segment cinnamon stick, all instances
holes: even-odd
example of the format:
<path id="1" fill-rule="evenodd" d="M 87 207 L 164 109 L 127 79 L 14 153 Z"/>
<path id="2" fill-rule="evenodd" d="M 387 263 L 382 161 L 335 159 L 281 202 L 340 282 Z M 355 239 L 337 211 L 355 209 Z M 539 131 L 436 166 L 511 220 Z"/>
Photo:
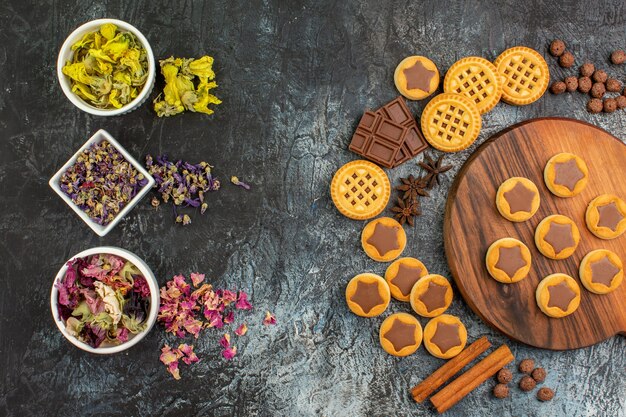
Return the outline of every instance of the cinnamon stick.
<path id="1" fill-rule="evenodd" d="M 454 380 L 431 398 L 431 402 L 439 413 L 443 413 L 452 407 L 477 387 L 494 375 L 507 364 L 514 360 L 514 356 L 506 345 L 502 345 L 467 371 Z"/>
<path id="2" fill-rule="evenodd" d="M 424 401 L 436 390 L 450 379 L 459 371 L 488 349 L 492 344 L 483 336 L 474 342 L 455 357 L 451 359 L 416 386 L 412 388 L 411 393 L 415 401 L 419 403 Z"/>

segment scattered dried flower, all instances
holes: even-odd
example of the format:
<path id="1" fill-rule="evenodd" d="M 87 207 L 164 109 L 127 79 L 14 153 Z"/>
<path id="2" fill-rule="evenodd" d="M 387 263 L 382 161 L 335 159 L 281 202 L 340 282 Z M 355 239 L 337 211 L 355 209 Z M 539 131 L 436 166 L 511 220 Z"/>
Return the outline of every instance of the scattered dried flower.
<path id="1" fill-rule="evenodd" d="M 276 319 L 274 315 L 268 311 L 266 311 L 266 313 L 265 317 L 263 321 L 263 325 L 267 326 L 276 324 Z"/>
<path id="2" fill-rule="evenodd" d="M 236 308 L 242 310 L 248 310 L 252 309 L 252 305 L 249 302 L 247 298 L 249 296 L 244 291 L 240 291 L 238 297 L 238 299 L 235 305 Z"/>
<path id="3" fill-rule="evenodd" d="M 205 278 L 205 274 L 195 273 L 191 273 L 190 276 L 190 278 L 194 287 L 198 287 L 199 284 L 203 282 Z"/>
<path id="4" fill-rule="evenodd" d="M 169 345 L 165 344 L 161 350 L 160 361 L 167 367 L 167 371 L 177 380 L 181 379 L 180 372 L 178 366 L 178 361 L 182 355 L 180 351 L 176 349 L 172 349 Z"/>
<path id="5" fill-rule="evenodd" d="M 237 336 L 244 336 L 247 332 L 248 328 L 245 322 L 239 326 L 234 332 Z"/>
<path id="6" fill-rule="evenodd" d="M 239 180 L 237 176 L 232 176 L 231 179 L 231 183 L 237 186 L 239 186 L 247 190 L 251 189 L 250 185 L 247 184 L 242 181 Z"/>
<path id="7" fill-rule="evenodd" d="M 155 208 L 158 208 L 160 204 L 160 202 L 157 197 L 152 197 L 151 201 L 151 205 Z"/>

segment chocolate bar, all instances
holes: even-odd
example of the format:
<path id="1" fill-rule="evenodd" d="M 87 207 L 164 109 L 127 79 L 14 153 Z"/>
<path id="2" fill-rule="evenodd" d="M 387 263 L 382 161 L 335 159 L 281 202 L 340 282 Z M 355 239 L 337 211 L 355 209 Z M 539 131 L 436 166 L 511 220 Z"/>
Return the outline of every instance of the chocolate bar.
<path id="1" fill-rule="evenodd" d="M 418 154 L 426 148 L 427 144 L 418 128 L 414 119 L 403 98 L 399 97 L 386 104 L 375 112 L 366 111 L 358 125 L 349 147 L 350 150 L 385 167 L 390 168 L 397 166 Z"/>

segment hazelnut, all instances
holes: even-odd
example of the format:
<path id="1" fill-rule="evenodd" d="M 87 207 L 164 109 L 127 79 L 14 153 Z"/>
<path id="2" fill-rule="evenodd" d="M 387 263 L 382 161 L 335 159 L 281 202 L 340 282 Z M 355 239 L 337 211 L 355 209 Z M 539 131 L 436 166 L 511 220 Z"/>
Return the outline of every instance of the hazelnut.
<path id="1" fill-rule="evenodd" d="M 603 83 L 597 82 L 593 84 L 591 91 L 591 96 L 595 98 L 599 98 L 603 97 L 606 91 L 605 86 Z"/>
<path id="2" fill-rule="evenodd" d="M 614 78 L 609 78 L 606 83 L 606 90 L 610 92 L 618 92 L 622 90 L 622 83 L 618 80 Z"/>
<path id="3" fill-rule="evenodd" d="M 549 48 L 550 54 L 554 56 L 555 57 L 559 57 L 565 52 L 566 46 L 564 42 L 561 40 L 557 39 L 552 41 Z"/>
<path id="4" fill-rule="evenodd" d="M 617 103 L 615 99 L 613 98 L 605 98 L 603 104 L 603 108 L 604 112 L 609 113 L 610 113 L 614 112 L 617 108 Z"/>
<path id="5" fill-rule="evenodd" d="M 604 82 L 606 82 L 608 78 L 608 74 L 603 70 L 600 69 L 595 71 L 592 75 L 592 78 L 594 82 L 606 83 Z"/>
<path id="6" fill-rule="evenodd" d="M 626 97 L 622 95 L 621 95 L 616 98 L 617 109 L 622 109 L 626 107 Z"/>
<path id="7" fill-rule="evenodd" d="M 533 369 L 534 369 L 535 365 L 534 360 L 530 359 L 523 359 L 519 364 L 519 371 L 526 374 L 530 374 Z"/>
<path id="8" fill-rule="evenodd" d="M 626 62 L 626 53 L 622 50 L 617 50 L 613 52 L 612 53 L 610 57 L 612 63 L 618 65 L 620 65 Z"/>
<path id="9" fill-rule="evenodd" d="M 559 65 L 564 68 L 569 68 L 573 66 L 575 62 L 575 60 L 574 56 L 571 52 L 567 51 L 566 50 L 559 58 Z"/>
<path id="10" fill-rule="evenodd" d="M 593 63 L 586 61 L 580 68 L 580 75 L 584 77 L 589 77 L 594 73 L 595 69 L 595 67 Z"/>
<path id="11" fill-rule="evenodd" d="M 603 109 L 603 101 L 597 98 L 593 98 L 588 101 L 587 106 L 587 111 L 590 113 L 600 113 Z"/>
<path id="12" fill-rule="evenodd" d="M 549 388 L 545 387 L 543 387 L 537 391 L 537 399 L 541 401 L 549 401 L 553 399 L 555 394 L 553 390 Z"/>
<path id="13" fill-rule="evenodd" d="M 531 377 L 527 375 L 524 375 L 519 382 L 519 387 L 522 391 L 527 392 L 533 390 L 536 386 L 536 381 Z"/>
<path id="14" fill-rule="evenodd" d="M 550 90 L 553 94 L 557 95 L 562 93 L 566 91 L 566 83 L 562 81 L 557 81 L 559 82 L 555 82 L 551 85 Z"/>
<path id="15" fill-rule="evenodd" d="M 535 381 L 539 383 L 544 381 L 547 375 L 547 374 L 544 368 L 538 367 L 540 368 L 536 368 L 532 371 L 531 376 Z"/>
<path id="16" fill-rule="evenodd" d="M 591 90 L 593 83 L 590 77 L 588 76 L 584 76 L 579 78 L 578 83 L 578 90 L 582 93 L 587 93 Z"/>
<path id="17" fill-rule="evenodd" d="M 494 387 L 493 391 L 493 395 L 497 398 L 500 399 L 505 398 L 509 396 L 509 388 L 507 385 L 503 384 L 498 384 Z"/>
<path id="18" fill-rule="evenodd" d="M 512 381 L 513 377 L 513 376 L 512 372 L 508 369 L 504 368 L 498 372 L 496 377 L 498 382 L 501 384 L 507 384 Z"/>
<path id="19" fill-rule="evenodd" d="M 566 90 L 569 92 L 573 92 L 577 90 L 578 86 L 578 78 L 575 76 L 569 76 L 564 79 L 564 81 L 566 85 Z"/>

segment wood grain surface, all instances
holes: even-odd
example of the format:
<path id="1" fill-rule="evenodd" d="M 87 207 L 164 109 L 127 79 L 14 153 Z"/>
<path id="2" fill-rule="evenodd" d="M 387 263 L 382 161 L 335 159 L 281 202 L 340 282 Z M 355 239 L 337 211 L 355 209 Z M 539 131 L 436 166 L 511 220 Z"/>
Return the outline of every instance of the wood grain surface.
<path id="1" fill-rule="evenodd" d="M 451 272 L 466 302 L 485 322 L 511 338 L 536 347 L 558 350 L 573 349 L 592 345 L 626 331 L 626 285 L 622 284 L 618 289 L 608 295 L 597 295 L 588 291 L 581 285 L 581 304 L 577 311 L 562 319 L 550 318 L 541 312 L 535 301 L 535 290 L 539 282 L 547 275 L 558 272 L 566 273 L 578 280 L 578 268 L 581 260 L 589 251 L 602 248 L 612 250 L 626 261 L 626 235 L 610 240 L 602 240 L 591 234 L 585 225 L 584 216 L 587 205 L 598 194 L 611 193 L 626 199 L 626 146 L 607 132 L 587 123 L 571 119 L 557 118 L 542 118 L 523 122 L 504 130 L 485 142 L 463 166 L 449 194 L 444 223 L 445 249 Z M 518 238 L 530 248 L 532 256 L 532 267 L 529 276 L 516 284 L 502 284 L 492 279 L 487 272 L 484 259 L 489 244 L 502 237 Z M 537 225 L 544 217 L 556 213 L 566 215 L 573 219 L 581 233 L 581 242 L 573 255 L 565 260 L 551 260 L 540 254 L 534 243 L 534 232 Z M 543 180 L 543 170 L 549 157 L 561 152 L 571 152 L 583 158 L 589 167 L 589 183 L 582 193 L 572 198 L 559 198 L 550 193 Z M 495 205 L 496 190 L 503 181 L 515 175 L 531 179 L 538 187 L 541 199 L 540 209 L 530 220 L 520 223 L 509 222 L 499 214 Z"/>

